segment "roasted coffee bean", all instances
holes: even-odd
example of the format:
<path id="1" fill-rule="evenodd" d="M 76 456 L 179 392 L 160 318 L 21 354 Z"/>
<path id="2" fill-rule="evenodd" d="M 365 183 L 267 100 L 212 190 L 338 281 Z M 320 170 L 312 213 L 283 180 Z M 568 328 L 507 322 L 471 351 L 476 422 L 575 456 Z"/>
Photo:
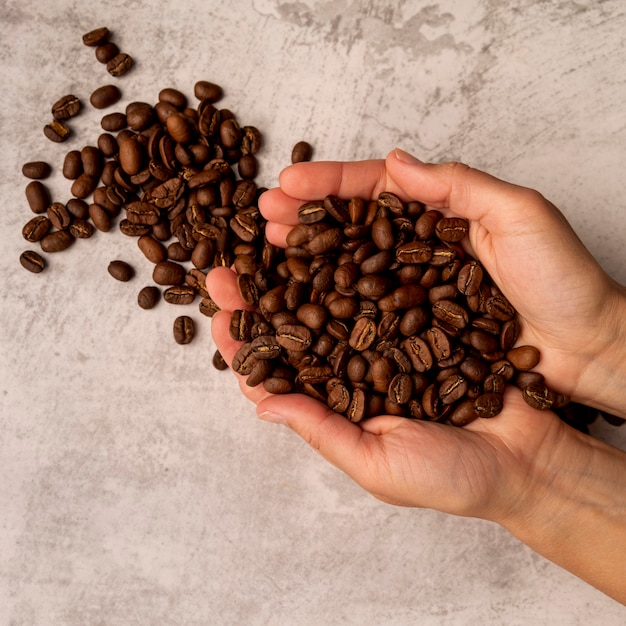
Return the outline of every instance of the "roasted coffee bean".
<path id="1" fill-rule="evenodd" d="M 81 101 L 75 96 L 70 94 L 62 97 L 52 105 L 51 112 L 54 119 L 58 121 L 64 121 L 77 115 L 80 111 L 82 107 Z"/>
<path id="2" fill-rule="evenodd" d="M 436 225 L 443 216 L 439 211 L 433 209 L 425 212 L 415 221 L 414 231 L 419 240 L 425 241 L 433 239 L 436 231 Z"/>
<path id="3" fill-rule="evenodd" d="M 483 278 L 483 271 L 481 266 L 475 261 L 468 261 L 459 271 L 457 281 L 457 287 L 460 293 L 467 296 L 472 296 L 477 293 Z"/>
<path id="4" fill-rule="evenodd" d="M 120 89 L 115 85 L 107 84 L 109 85 L 104 85 L 94 90 L 90 96 L 90 102 L 93 107 L 97 109 L 103 109 L 115 104 L 120 100 L 122 95 Z"/>
<path id="5" fill-rule="evenodd" d="M 112 220 L 110 216 L 102 206 L 95 203 L 91 203 L 88 208 L 89 216 L 95 227 L 102 232 L 109 232 L 112 227 Z"/>
<path id="6" fill-rule="evenodd" d="M 525 345 L 510 349 L 506 354 L 506 358 L 513 366 L 516 370 L 525 371 L 532 369 L 539 363 L 540 357 L 539 351 L 535 346 Z"/>
<path id="7" fill-rule="evenodd" d="M 254 323 L 254 318 L 252 313 L 247 310 L 236 310 L 232 312 L 230 322 L 229 331 L 230 337 L 236 341 L 250 342 L 252 336 L 252 327 Z"/>
<path id="8" fill-rule="evenodd" d="M 432 311 L 435 317 L 447 323 L 456 328 L 461 329 L 465 327 L 469 322 L 469 315 L 466 310 L 454 301 L 444 299 L 436 302 L 432 307 Z"/>
<path id="9" fill-rule="evenodd" d="M 323 307 L 316 304 L 303 304 L 296 312 L 297 319 L 308 328 L 316 330 L 324 327 L 328 317 L 328 311 Z"/>
<path id="10" fill-rule="evenodd" d="M 202 80 L 196 82 L 194 86 L 194 94 L 197 99 L 201 101 L 216 102 L 220 100 L 223 96 L 223 89 L 217 84 Z"/>
<path id="11" fill-rule="evenodd" d="M 26 177 L 31 179 L 42 180 L 49 176 L 52 168 L 46 161 L 33 161 L 22 164 L 22 174 Z"/>
<path id="12" fill-rule="evenodd" d="M 544 376 L 538 372 L 531 372 L 527 371 L 517 373 L 514 380 L 516 386 L 523 389 L 531 384 L 545 384 Z"/>
<path id="13" fill-rule="evenodd" d="M 411 399 L 412 389 L 412 380 L 410 376 L 404 373 L 400 373 L 395 375 L 389 383 L 388 394 L 389 399 L 398 404 L 406 404 Z"/>
<path id="14" fill-rule="evenodd" d="M 48 234 L 40 241 L 41 249 L 45 252 L 52 253 L 62 251 L 70 247 L 74 243 L 75 239 L 69 231 L 64 230 L 60 231 L 55 231 Z"/>
<path id="15" fill-rule="evenodd" d="M 213 367 L 219 371 L 223 371 L 228 369 L 228 365 L 224 358 L 219 350 L 216 350 L 213 355 L 212 360 Z"/>
<path id="16" fill-rule="evenodd" d="M 348 343 L 352 348 L 361 352 L 369 348 L 375 340 L 377 335 L 377 330 L 375 322 L 371 319 L 365 317 L 361 317 L 356 321 L 349 338 Z"/>
<path id="17" fill-rule="evenodd" d="M 22 228 L 22 235 L 28 242 L 38 242 L 46 236 L 52 227 L 52 224 L 48 217 L 43 215 L 38 215 L 29 220 Z"/>
<path id="18" fill-rule="evenodd" d="M 501 393 L 484 393 L 474 400 L 474 409 L 479 418 L 493 418 L 501 412 L 503 404 L 503 398 Z"/>
<path id="19" fill-rule="evenodd" d="M 101 44 L 97 46 L 95 52 L 95 56 L 98 61 L 103 64 L 107 63 L 117 55 L 120 51 L 118 46 L 113 42 L 107 42 Z"/>
<path id="20" fill-rule="evenodd" d="M 59 202 L 52 202 L 47 210 L 47 215 L 53 227 L 59 230 L 63 230 L 69 228 L 72 220 L 72 217 L 65 205 Z"/>
<path id="21" fill-rule="evenodd" d="M 293 164 L 301 162 L 306 162 L 311 160 L 312 156 L 312 146 L 308 142 L 304 141 L 299 141 L 293 146 L 291 156 L 291 163 Z"/>
<path id="22" fill-rule="evenodd" d="M 154 308 L 158 302 L 160 298 L 161 293 L 157 287 L 153 286 L 146 286 L 141 289 L 138 294 L 137 299 L 138 304 L 140 308 L 148 310 Z"/>
<path id="23" fill-rule="evenodd" d="M 287 378 L 275 376 L 270 376 L 264 380 L 263 385 L 264 389 L 269 393 L 274 394 L 283 394 L 290 393 L 293 389 L 293 382 Z"/>
<path id="24" fill-rule="evenodd" d="M 107 269 L 109 274 L 114 278 L 119 281 L 123 282 L 127 282 L 133 278 L 134 274 L 134 270 L 131 265 L 124 261 L 120 260 L 115 260 L 110 262 Z"/>
<path id="25" fill-rule="evenodd" d="M 39 254 L 37 252 L 28 250 L 21 253 L 19 260 L 21 265 L 27 270 L 32 273 L 40 273 L 45 269 L 46 265 L 44 258 Z"/>
<path id="26" fill-rule="evenodd" d="M 391 221 L 388 218 L 380 217 L 375 220 L 371 227 L 371 236 L 373 241 L 380 250 L 389 250 L 394 246 L 395 238 Z"/>
<path id="27" fill-rule="evenodd" d="M 301 224 L 310 224 L 319 222 L 325 218 L 327 214 L 323 201 L 313 201 L 301 205 L 298 210 L 298 218 Z"/>
<path id="28" fill-rule="evenodd" d="M 173 335 L 176 342 L 180 345 L 184 345 L 188 344 L 193 340 L 195 333 L 195 325 L 193 319 L 188 316 L 179 316 L 174 320 L 173 329 Z"/>
<path id="29" fill-rule="evenodd" d="M 467 382 L 463 376 L 457 374 L 448 376 L 444 379 L 439 388 L 439 395 L 444 405 L 453 404 L 462 398 L 466 393 L 468 386 Z"/>
<path id="30" fill-rule="evenodd" d="M 155 264 L 153 271 L 152 277 L 155 283 L 159 285 L 180 285 L 184 283 L 186 271 L 182 265 L 171 261 L 162 261 Z"/>
<path id="31" fill-rule="evenodd" d="M 310 330 L 304 325 L 282 324 L 276 330 L 276 340 L 281 347 L 287 350 L 299 352 L 307 350 L 310 346 L 312 342 L 312 335 Z"/>
<path id="32" fill-rule="evenodd" d="M 127 126 L 127 122 L 126 115 L 120 112 L 115 112 L 106 115 L 101 118 L 101 125 L 102 129 L 108 132 L 116 132 L 121 130 Z"/>
<path id="33" fill-rule="evenodd" d="M 109 38 L 110 32 L 107 27 L 101 27 L 90 31 L 82 36 L 82 40 L 83 44 L 87 46 L 94 47 L 101 45 L 107 42 Z"/>
<path id="34" fill-rule="evenodd" d="M 440 240 L 449 243 L 458 242 L 465 238 L 469 230 L 469 225 L 466 219 L 459 218 L 443 218 L 438 220 L 435 227 L 436 234 Z"/>
<path id="35" fill-rule="evenodd" d="M 94 227 L 91 223 L 86 220 L 79 218 L 74 218 L 71 223 L 69 227 L 69 231 L 75 238 L 80 239 L 86 239 L 91 237 L 94 233 Z"/>
<path id="36" fill-rule="evenodd" d="M 163 299 L 170 304 L 185 305 L 191 304 L 195 299 L 197 294 L 194 288 L 188 285 L 174 285 L 164 290 L 163 295 Z"/>
<path id="37" fill-rule="evenodd" d="M 70 150 L 65 156 L 62 169 L 63 176 L 68 179 L 73 180 L 77 179 L 83 172 L 83 165 L 80 151 L 76 150 Z"/>
<path id="38" fill-rule="evenodd" d="M 552 391 L 543 383 L 532 383 L 523 388 L 522 392 L 523 398 L 529 406 L 541 410 L 547 410 L 552 408 L 556 400 L 556 394 Z"/>
<path id="39" fill-rule="evenodd" d="M 273 359 L 279 356 L 281 351 L 281 348 L 275 336 L 267 335 L 263 335 L 258 337 L 257 337 L 250 342 L 250 348 L 255 359 Z"/>
<path id="40" fill-rule="evenodd" d="M 466 400 L 456 405 L 449 417 L 449 420 L 452 425 L 461 427 L 466 425 L 477 419 L 478 415 L 474 407 L 474 401 L 470 400 Z"/>
<path id="41" fill-rule="evenodd" d="M 149 235 L 145 235 L 138 238 L 137 242 L 138 246 L 146 258 L 153 263 L 158 263 L 167 259 L 167 252 L 165 247 L 162 242 Z"/>
<path id="42" fill-rule="evenodd" d="M 133 67 L 133 60 L 131 56 L 125 53 L 119 53 L 107 62 L 106 67 L 108 73 L 115 77 L 123 76 L 125 74 Z"/>
<path id="43" fill-rule="evenodd" d="M 54 119 L 50 124 L 45 125 L 43 131 L 45 136 L 50 140 L 57 143 L 63 142 L 67 140 L 71 133 L 70 128 L 62 122 Z"/>
<path id="44" fill-rule="evenodd" d="M 259 300 L 259 290 L 254 281 L 254 277 L 249 274 L 242 274 L 237 276 L 237 287 L 242 300 L 249 306 L 255 305 Z"/>
<path id="45" fill-rule="evenodd" d="M 396 248 L 396 260 L 401 263 L 407 263 L 411 264 L 422 263 L 427 263 L 432 257 L 433 250 L 430 245 L 422 241 L 415 241 L 410 243 L 402 244 Z"/>
<path id="46" fill-rule="evenodd" d="M 513 307 L 503 295 L 499 294 L 488 298 L 485 304 L 486 312 L 493 316 L 496 319 L 504 321 L 508 321 L 514 317 L 515 311 Z"/>

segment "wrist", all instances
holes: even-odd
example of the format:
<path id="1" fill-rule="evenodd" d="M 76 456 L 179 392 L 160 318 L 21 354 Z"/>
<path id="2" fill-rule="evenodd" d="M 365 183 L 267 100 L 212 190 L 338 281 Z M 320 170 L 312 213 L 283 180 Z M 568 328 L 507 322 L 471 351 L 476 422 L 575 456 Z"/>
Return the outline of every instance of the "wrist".
<path id="1" fill-rule="evenodd" d="M 495 521 L 535 551 L 621 602 L 626 603 L 626 495 L 626 453 L 568 427 L 560 423 L 555 441 L 546 442 L 546 452 L 538 455 L 529 472 L 520 482 L 515 503 Z"/>
<path id="2" fill-rule="evenodd" d="M 586 365 L 580 374 L 573 399 L 582 403 L 621 417 L 626 419 L 626 288 L 616 283 L 603 303 L 603 312 L 597 340 L 590 345 L 590 350 L 586 357 Z"/>

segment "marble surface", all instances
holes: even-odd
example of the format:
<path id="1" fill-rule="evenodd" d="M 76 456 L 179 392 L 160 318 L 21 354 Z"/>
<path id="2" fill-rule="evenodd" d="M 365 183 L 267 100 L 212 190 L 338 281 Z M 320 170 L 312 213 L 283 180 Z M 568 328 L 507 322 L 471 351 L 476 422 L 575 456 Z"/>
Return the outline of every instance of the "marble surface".
<path id="1" fill-rule="evenodd" d="M 197 79 L 219 82 L 227 92 L 222 104 L 265 133 L 259 182 L 273 186 L 297 139 L 314 144 L 316 160 L 382 157 L 397 144 L 426 160 L 459 159 L 510 180 L 537 188 L 561 207 L 591 251 L 615 279 L 626 283 L 626 187 L 624 183 L 626 8 L 622 0 L 588 1 L 486 0 L 378 1 L 334 0 L 142 1 L 4 0 L 0 3 L 0 184 L 2 203 L 0 222 L 0 624 L 13 625 L 254 625 L 530 625 L 545 624 L 617 626 L 626 622 L 626 609 L 531 551 L 493 524 L 421 510 L 397 509 L 374 500 L 283 428 L 258 422 L 229 373 L 213 371 L 209 320 L 198 315 L 198 337 L 184 348 L 171 340 L 172 306 L 141 312 L 134 301 L 139 287 L 149 282 L 150 271 L 133 242 L 118 233 L 101 234 L 49 259 L 47 272 L 34 276 L 20 268 L 21 226 L 30 216 L 20 169 L 24 162 L 43 158 L 56 166 L 49 185 L 58 200 L 70 197 L 59 169 L 66 151 L 96 141 L 100 114 L 91 108 L 75 119 L 73 140 L 55 145 L 41 135 L 53 101 L 69 92 L 84 98 L 110 78 L 81 41 L 82 33 L 106 24 L 120 48 L 135 57 L 135 69 L 117 82 L 124 94 L 120 107 L 133 100 L 155 101 L 160 89 L 171 85 L 190 95 Z M 114 282 L 105 271 L 113 257 L 134 262 L 138 274 L 131 284 Z M 626 448 L 626 431 L 598 423 L 594 435 Z"/>

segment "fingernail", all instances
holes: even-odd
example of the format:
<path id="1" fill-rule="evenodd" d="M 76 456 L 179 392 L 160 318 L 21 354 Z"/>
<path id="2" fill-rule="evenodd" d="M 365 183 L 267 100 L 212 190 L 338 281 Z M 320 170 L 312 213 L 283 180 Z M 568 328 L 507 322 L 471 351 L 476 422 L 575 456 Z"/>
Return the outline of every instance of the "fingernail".
<path id="1" fill-rule="evenodd" d="M 270 411 L 266 410 L 258 413 L 258 418 L 264 421 L 277 424 L 287 424 L 284 416 L 280 414 Z"/>
<path id="2" fill-rule="evenodd" d="M 422 164 L 424 163 L 412 155 L 397 147 L 394 151 L 396 158 L 400 161 L 404 163 L 412 165 Z"/>

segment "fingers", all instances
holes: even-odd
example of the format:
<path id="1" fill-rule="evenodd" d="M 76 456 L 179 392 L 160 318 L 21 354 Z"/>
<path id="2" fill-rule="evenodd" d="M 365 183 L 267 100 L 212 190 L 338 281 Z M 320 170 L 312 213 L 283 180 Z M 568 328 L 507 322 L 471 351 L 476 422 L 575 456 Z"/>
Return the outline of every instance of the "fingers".
<path id="1" fill-rule="evenodd" d="M 241 309 L 249 309 L 254 308 L 245 304 L 240 294 L 237 284 L 237 275 L 229 269 L 224 267 L 218 267 L 212 269 L 207 276 L 206 285 L 211 298 L 215 301 L 219 308 L 225 311 L 231 311 Z"/>

